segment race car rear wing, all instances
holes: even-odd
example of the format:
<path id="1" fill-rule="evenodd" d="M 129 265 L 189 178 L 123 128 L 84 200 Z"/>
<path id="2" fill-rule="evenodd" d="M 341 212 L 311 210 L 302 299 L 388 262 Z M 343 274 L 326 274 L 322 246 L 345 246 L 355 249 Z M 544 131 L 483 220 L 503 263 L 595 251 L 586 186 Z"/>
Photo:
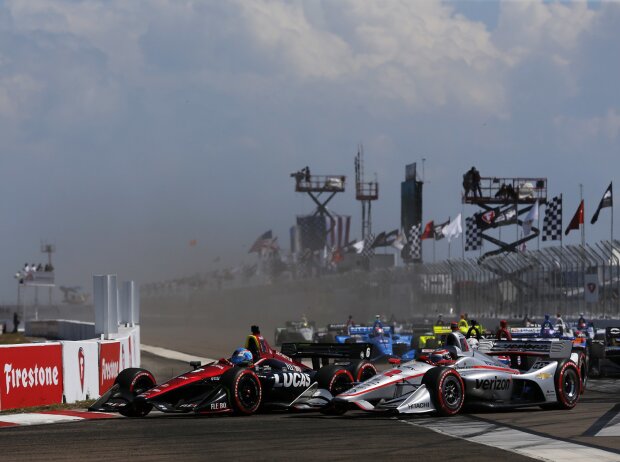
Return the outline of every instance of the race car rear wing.
<path id="1" fill-rule="evenodd" d="M 372 344 L 368 343 L 347 343 L 343 344 L 337 343 L 283 343 L 281 346 L 281 352 L 285 355 L 295 359 L 311 359 L 314 368 L 318 368 L 320 364 L 326 365 L 329 359 L 342 359 L 346 360 L 359 359 L 364 359 L 369 360 L 372 352 Z"/>
<path id="2" fill-rule="evenodd" d="M 483 340 L 479 341 L 478 351 L 490 355 L 498 355 L 515 356 L 515 355 L 547 357 L 550 359 L 561 359 L 570 358 L 572 350 L 573 344 L 570 340 L 546 339 L 524 339 L 502 340 Z"/>

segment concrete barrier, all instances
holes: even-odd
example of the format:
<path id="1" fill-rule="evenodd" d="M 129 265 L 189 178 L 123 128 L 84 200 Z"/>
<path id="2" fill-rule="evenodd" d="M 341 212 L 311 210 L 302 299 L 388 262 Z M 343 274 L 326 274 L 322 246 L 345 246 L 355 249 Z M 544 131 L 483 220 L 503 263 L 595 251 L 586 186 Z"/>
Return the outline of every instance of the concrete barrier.
<path id="1" fill-rule="evenodd" d="M 25 329 L 25 336 L 38 337 L 54 340 L 70 340 L 74 341 L 92 339 L 95 337 L 95 327 L 94 323 L 69 320 L 34 320 L 26 322 Z"/>
<path id="2" fill-rule="evenodd" d="M 38 344 L 6 345 L 0 347 L 0 372 L 3 376 L 0 382 L 0 410 L 43 404 L 73 403 L 78 401 L 97 398 L 112 385 L 118 372 L 126 368 L 140 366 L 140 339 L 139 326 L 132 327 L 120 327 L 110 340 L 93 339 L 77 341 L 50 342 Z M 68 321 L 59 323 L 39 321 L 40 334 L 45 328 L 58 335 L 63 331 L 57 327 Z"/>

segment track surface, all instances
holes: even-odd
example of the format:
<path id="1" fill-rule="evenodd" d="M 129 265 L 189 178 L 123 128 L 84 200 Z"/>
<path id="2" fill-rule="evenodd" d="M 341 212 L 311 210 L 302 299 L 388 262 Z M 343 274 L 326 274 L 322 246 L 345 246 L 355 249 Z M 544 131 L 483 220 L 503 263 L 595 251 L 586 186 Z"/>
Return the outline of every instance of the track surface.
<path id="1" fill-rule="evenodd" d="M 128 419 L 124 418 L 52 425 L 2 429 L 0 433 L 3 442 L 2 461 L 23 460 L 74 460 L 78 458 L 93 460 L 169 460 L 173 459 L 192 460 L 219 459 L 224 460 L 352 460 L 389 460 L 418 454 L 426 461 L 441 461 L 458 456 L 459 460 L 492 461 L 513 461 L 532 460 L 522 455 L 440 434 L 424 427 L 430 424 L 465 429 L 489 422 L 499 424 L 499 429 L 525 431 L 522 435 L 544 435 L 563 445 L 565 440 L 606 449 L 609 460 L 620 460 L 620 437 L 585 436 L 605 414 L 620 402 L 619 386 L 614 380 L 591 381 L 591 389 L 577 407 L 570 412 L 529 410 L 505 412 L 492 412 L 454 418 L 398 418 L 354 412 L 341 417 L 324 416 L 317 413 L 303 414 L 265 414 L 248 417 L 203 417 L 168 415 L 153 413 L 145 419 Z M 186 369 L 184 364 L 143 354 L 143 366 L 152 370 L 161 381 Z M 516 438 L 512 433 L 502 439 Z"/>

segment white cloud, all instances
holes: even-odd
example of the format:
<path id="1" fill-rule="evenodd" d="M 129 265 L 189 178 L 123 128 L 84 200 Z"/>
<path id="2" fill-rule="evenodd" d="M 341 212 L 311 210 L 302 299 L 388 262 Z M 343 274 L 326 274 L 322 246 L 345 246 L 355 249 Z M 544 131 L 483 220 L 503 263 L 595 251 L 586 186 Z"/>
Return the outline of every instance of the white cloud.
<path id="1" fill-rule="evenodd" d="M 606 114 L 600 116 L 585 118 L 558 116 L 554 118 L 554 124 L 573 142 L 577 142 L 581 144 L 590 142 L 594 139 L 604 138 L 610 141 L 614 141 L 620 139 L 620 113 L 614 108 L 610 108 Z"/>

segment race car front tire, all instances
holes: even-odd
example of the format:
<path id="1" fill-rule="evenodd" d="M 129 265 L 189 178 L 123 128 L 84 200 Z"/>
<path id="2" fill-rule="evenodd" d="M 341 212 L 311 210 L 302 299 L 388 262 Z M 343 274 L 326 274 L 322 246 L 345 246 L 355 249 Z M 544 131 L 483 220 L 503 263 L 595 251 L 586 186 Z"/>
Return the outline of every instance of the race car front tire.
<path id="1" fill-rule="evenodd" d="M 422 382 L 428 390 L 435 408 L 440 415 L 445 416 L 452 416 L 457 414 L 461 409 L 465 400 L 465 388 L 464 383 L 460 375 L 454 369 L 443 367 L 436 367 L 427 371 L 423 377 Z"/>
<path id="2" fill-rule="evenodd" d="M 370 362 L 366 360 L 353 360 L 347 368 L 353 377 L 355 382 L 361 382 L 365 381 L 369 379 L 377 374 L 377 370 L 375 366 Z"/>
<path id="3" fill-rule="evenodd" d="M 578 359 L 577 366 L 580 374 L 581 382 L 581 393 L 583 394 L 587 385 L 588 373 L 589 366 L 588 365 L 588 359 L 586 355 L 583 351 L 578 351 Z"/>
<path id="4" fill-rule="evenodd" d="M 576 364 L 570 360 L 564 360 L 559 363 L 555 374 L 554 381 L 557 399 L 557 402 L 553 404 L 550 408 L 559 409 L 570 409 L 574 408 L 578 401 L 581 393 L 581 382 L 579 372 Z"/>
<path id="5" fill-rule="evenodd" d="M 259 378 L 252 370 L 239 367 L 235 367 L 225 372 L 222 376 L 221 383 L 228 388 L 232 408 L 236 414 L 243 415 L 250 415 L 256 412 L 261 404 L 262 396 L 262 387 Z"/>
<path id="6" fill-rule="evenodd" d="M 319 369 L 316 378 L 319 387 L 328 390 L 334 397 L 348 390 L 353 386 L 354 378 L 351 372 L 342 366 L 334 365 L 328 365 Z"/>
<path id="7" fill-rule="evenodd" d="M 140 368 L 127 368 L 120 372 L 115 381 L 119 388 L 124 394 L 129 395 L 135 398 L 140 394 L 149 389 L 155 387 L 156 383 L 154 376 L 148 370 Z M 145 402 L 134 399 L 128 403 L 126 407 L 118 409 L 120 414 L 127 417 L 144 417 L 151 411 L 153 406 Z"/>

